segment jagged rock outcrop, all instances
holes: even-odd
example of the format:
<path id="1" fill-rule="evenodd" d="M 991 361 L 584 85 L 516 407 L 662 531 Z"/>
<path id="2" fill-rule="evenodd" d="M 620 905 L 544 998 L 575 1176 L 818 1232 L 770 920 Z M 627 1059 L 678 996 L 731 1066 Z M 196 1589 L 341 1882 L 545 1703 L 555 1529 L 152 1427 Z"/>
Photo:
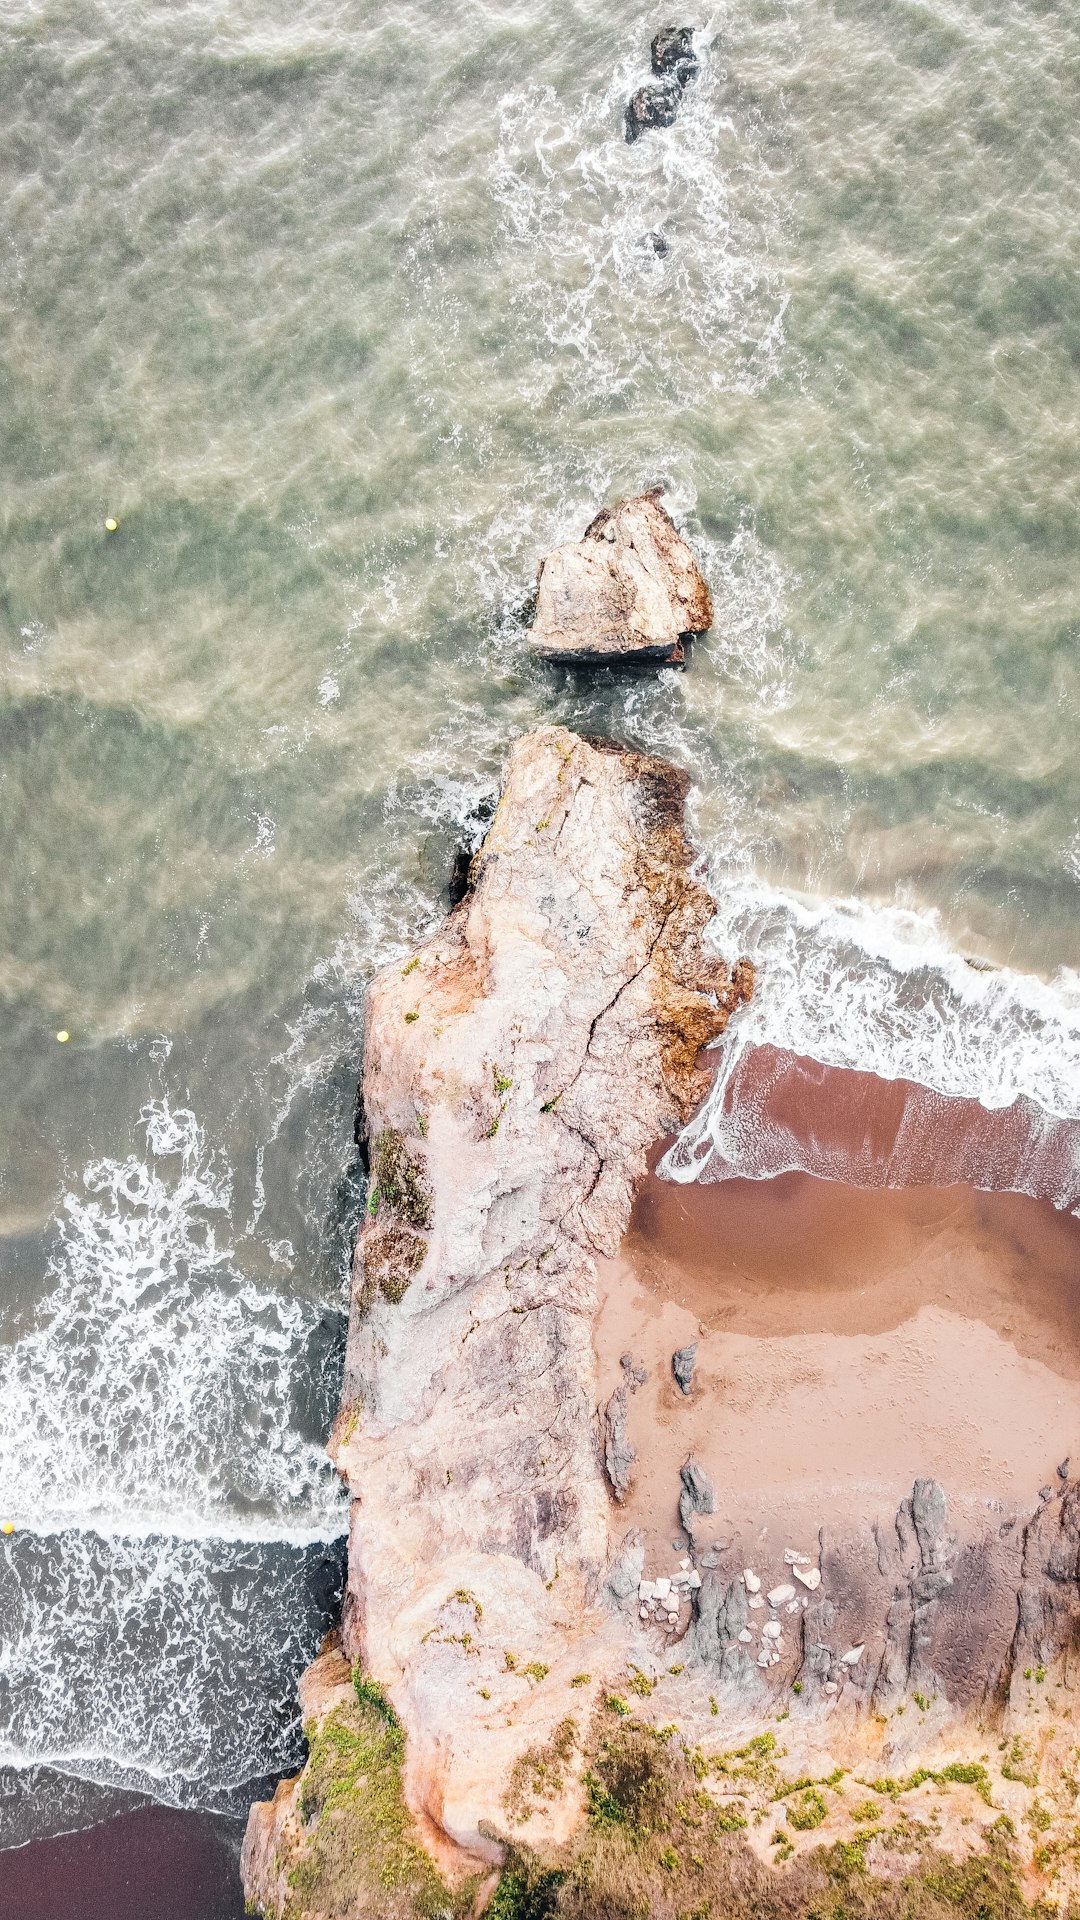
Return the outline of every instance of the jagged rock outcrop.
<path id="1" fill-rule="evenodd" d="M 368 1003 L 362 1100 L 372 1169 L 369 1210 L 356 1246 L 344 1394 L 330 1449 L 353 1494 L 343 1652 L 385 1686 L 406 1735 L 406 1799 L 434 1856 L 458 1871 L 498 1860 L 507 1781 L 520 1754 L 549 1740 L 566 1711 L 569 1677 L 617 1662 L 624 1629 L 606 1581 L 611 1505 L 603 1474 L 592 1341 L 596 1255 L 617 1252 L 650 1145 L 691 1113 L 707 1084 L 696 1058 L 753 988 L 750 968 L 729 972 L 701 943 L 713 903 L 695 878 L 682 820 L 687 778 L 665 762 L 546 726 L 515 745 L 495 820 L 470 869 L 470 891 L 434 936 L 374 981 Z M 294 1783 L 253 1815 L 246 1874 L 247 1896 L 270 1914 L 282 1912 L 269 1831 L 301 1834 Z M 577 1816 L 574 1802 L 535 1820 L 529 1835 L 538 1840 Z M 612 519 L 623 529 L 656 524 L 652 505 Z M 583 1685 L 570 1701 L 585 1713 L 595 1692 Z"/>
<path id="2" fill-rule="evenodd" d="M 529 640 L 532 650 L 548 660 L 584 665 L 630 662 L 670 665 L 684 661 L 684 640 L 711 627 L 713 616 L 711 596 L 690 549 L 662 505 L 662 489 L 657 488 L 603 510 L 591 523 L 581 540 L 558 547 L 544 559 L 539 572 L 536 612 Z"/>

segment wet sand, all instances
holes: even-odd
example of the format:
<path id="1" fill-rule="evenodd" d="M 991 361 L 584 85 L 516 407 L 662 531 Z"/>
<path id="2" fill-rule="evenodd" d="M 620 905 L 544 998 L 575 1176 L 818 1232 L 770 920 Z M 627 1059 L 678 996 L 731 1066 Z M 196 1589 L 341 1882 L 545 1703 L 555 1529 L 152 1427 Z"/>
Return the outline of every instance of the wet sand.
<path id="1" fill-rule="evenodd" d="M 239 1873 L 240 1822 L 154 1807 L 122 1815 L 91 1828 L 0 1853 L 0 1920 L 242 1920 L 244 1905 Z"/>
<path id="2" fill-rule="evenodd" d="M 760 1178 L 796 1170 L 863 1187 L 896 1187 L 969 1185 L 991 1192 L 1017 1191 L 1068 1208 L 1080 1203 L 1080 1121 L 1054 1118 L 1020 1096 L 1005 1108 L 987 1108 L 974 1099 L 951 1098 L 907 1079 L 885 1080 L 870 1072 L 833 1067 L 767 1044 L 747 1050 L 737 1065 L 723 1100 L 728 1171 Z M 712 1068 L 715 1057 L 705 1053 L 701 1065 Z"/>
<path id="3" fill-rule="evenodd" d="M 771 1180 L 680 1186 L 650 1177 L 639 1196 L 620 1257 L 603 1263 L 596 1341 L 603 1398 L 622 1382 L 621 1353 L 643 1360 L 650 1377 L 630 1400 L 629 1432 L 639 1457 L 624 1520 L 643 1529 L 661 1559 L 678 1536 L 679 1466 L 693 1452 L 718 1489 L 718 1513 L 698 1522 L 698 1544 L 786 1530 L 795 1545 L 811 1544 L 821 1527 L 862 1529 L 876 1518 L 888 1526 L 917 1475 L 941 1479 L 955 1523 L 1029 1512 L 1067 1454 L 1080 1464 L 1080 1222 L 1041 1201 L 961 1187 L 868 1190 L 789 1173 Z M 671 1375 L 671 1354 L 699 1341 L 693 1394 L 684 1398 Z"/>

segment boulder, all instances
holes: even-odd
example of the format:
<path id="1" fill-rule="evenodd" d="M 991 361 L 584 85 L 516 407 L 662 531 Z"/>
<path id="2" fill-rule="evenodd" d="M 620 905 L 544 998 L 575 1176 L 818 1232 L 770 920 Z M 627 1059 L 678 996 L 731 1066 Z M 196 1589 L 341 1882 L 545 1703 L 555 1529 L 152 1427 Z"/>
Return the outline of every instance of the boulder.
<path id="1" fill-rule="evenodd" d="M 627 1387 L 621 1386 L 611 1395 L 604 1412 L 605 1442 L 605 1465 L 608 1479 L 615 1499 L 621 1503 L 626 1499 L 632 1485 L 632 1470 L 637 1454 L 627 1434 L 628 1402 Z"/>
<path id="2" fill-rule="evenodd" d="M 581 540 L 558 547 L 544 559 L 539 572 L 536 612 L 529 647 L 544 659 L 588 666 L 624 662 L 671 665 L 683 662 L 685 638 L 706 631 L 714 618 L 710 594 L 690 549 L 662 505 L 662 489 L 656 488 L 603 510 L 591 523 Z"/>
<path id="3" fill-rule="evenodd" d="M 690 1457 L 680 1470 L 681 1488 L 679 1504 L 680 1521 L 685 1531 L 690 1532 L 692 1516 L 698 1513 L 709 1515 L 715 1512 L 715 1490 L 709 1476 L 696 1460 Z"/>
<path id="4" fill-rule="evenodd" d="M 672 1369 L 674 1377 L 682 1393 L 686 1396 L 691 1395 L 693 1375 L 698 1347 L 696 1342 L 675 1352 L 672 1357 Z"/>
<path id="5" fill-rule="evenodd" d="M 653 38 L 651 49 L 652 71 L 658 76 L 673 76 L 682 88 L 698 73 L 698 64 L 693 45 L 693 27 L 664 26 Z"/>
<path id="6" fill-rule="evenodd" d="M 676 119 L 682 90 L 677 80 L 673 79 L 644 85 L 634 93 L 627 105 L 625 119 L 625 135 L 628 144 L 633 144 L 646 130 L 671 127 Z"/>

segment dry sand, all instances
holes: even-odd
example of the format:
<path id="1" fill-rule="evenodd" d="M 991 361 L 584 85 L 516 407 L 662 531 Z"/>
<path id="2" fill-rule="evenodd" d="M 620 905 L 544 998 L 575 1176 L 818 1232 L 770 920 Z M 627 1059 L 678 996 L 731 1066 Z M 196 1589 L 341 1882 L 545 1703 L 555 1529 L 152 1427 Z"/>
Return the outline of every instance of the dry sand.
<path id="1" fill-rule="evenodd" d="M 678 1523 L 679 1467 L 692 1452 L 718 1489 L 717 1513 L 697 1523 L 697 1543 L 754 1544 L 765 1568 L 779 1567 L 786 1544 L 813 1552 L 820 1528 L 861 1531 L 876 1519 L 888 1526 L 917 1475 L 938 1477 L 947 1491 L 953 1525 L 985 1523 L 987 1512 L 1027 1515 L 1067 1454 L 1080 1464 L 1080 1222 L 1040 1201 L 958 1187 L 866 1191 L 797 1173 L 766 1181 L 679 1186 L 650 1177 L 640 1194 L 620 1258 L 602 1263 L 596 1342 L 603 1399 L 624 1379 L 619 1357 L 628 1350 L 649 1369 L 647 1382 L 630 1399 L 629 1435 L 638 1453 L 634 1484 L 621 1512 L 647 1535 L 647 1569 L 670 1568 Z M 692 1396 L 684 1398 L 671 1375 L 672 1352 L 696 1340 L 700 1342 Z"/>

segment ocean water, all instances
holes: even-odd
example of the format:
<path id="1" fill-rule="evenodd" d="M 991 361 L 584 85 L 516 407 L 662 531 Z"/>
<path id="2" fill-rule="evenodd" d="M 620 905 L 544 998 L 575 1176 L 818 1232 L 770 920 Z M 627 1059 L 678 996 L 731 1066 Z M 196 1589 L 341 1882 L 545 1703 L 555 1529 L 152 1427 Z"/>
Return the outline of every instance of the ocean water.
<path id="1" fill-rule="evenodd" d="M 1080 1116 L 1080 477 L 1080 16 L 1058 0 L 737 0 L 692 14 L 702 66 L 674 128 L 625 145 L 621 113 L 668 8 L 609 0 L 290 0 L 5 0 L 0 27 L 0 1502 L 16 1531 L 0 1541 L 0 1845 L 81 1823 L 131 1795 L 229 1813 L 299 1755 L 294 1683 L 334 1612 L 346 1515 L 322 1454 L 340 1367 L 348 1244 L 363 1190 L 351 1139 L 365 980 L 443 912 L 451 852 L 479 835 L 509 741 L 553 718 L 667 753 L 693 773 L 692 824 L 718 898 L 717 946 L 761 961 L 762 990 L 728 1045 L 731 1061 L 757 1042 L 1058 1121 Z M 526 659 L 522 627 L 539 557 L 618 494 L 660 482 L 713 583 L 717 622 L 683 674 L 578 679 Z M 733 1152 L 727 1074 L 668 1170 L 705 1176 Z"/>

